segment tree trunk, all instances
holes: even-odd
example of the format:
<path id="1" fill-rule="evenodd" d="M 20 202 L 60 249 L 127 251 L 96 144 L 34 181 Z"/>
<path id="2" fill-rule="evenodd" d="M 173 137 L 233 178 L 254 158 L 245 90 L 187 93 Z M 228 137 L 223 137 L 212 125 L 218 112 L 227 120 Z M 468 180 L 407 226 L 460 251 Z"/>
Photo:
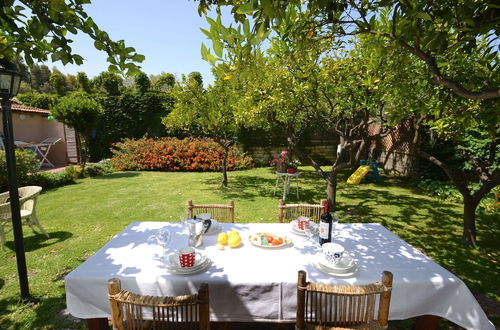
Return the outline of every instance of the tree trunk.
<path id="1" fill-rule="evenodd" d="M 336 209 L 336 197 L 337 183 L 337 179 L 336 175 L 333 177 L 329 177 L 331 178 L 327 180 L 327 200 L 330 206 L 330 211 L 335 211 Z"/>
<path id="2" fill-rule="evenodd" d="M 76 132 L 76 135 L 78 140 L 77 144 L 80 145 L 80 157 L 81 155 L 80 164 L 84 170 L 89 157 L 88 142 L 88 137 L 80 133 Z"/>
<path id="3" fill-rule="evenodd" d="M 466 198 L 464 195 L 464 215 L 463 222 L 464 226 L 463 231 L 463 239 L 465 244 L 476 247 L 476 223 L 475 221 L 476 209 L 480 200 L 476 200 L 472 198 Z"/>
<path id="4" fill-rule="evenodd" d="M 227 164 L 228 148 L 223 146 L 224 152 L 222 164 L 222 172 L 223 176 L 222 185 L 225 187 L 229 186 L 228 185 L 227 168 Z"/>

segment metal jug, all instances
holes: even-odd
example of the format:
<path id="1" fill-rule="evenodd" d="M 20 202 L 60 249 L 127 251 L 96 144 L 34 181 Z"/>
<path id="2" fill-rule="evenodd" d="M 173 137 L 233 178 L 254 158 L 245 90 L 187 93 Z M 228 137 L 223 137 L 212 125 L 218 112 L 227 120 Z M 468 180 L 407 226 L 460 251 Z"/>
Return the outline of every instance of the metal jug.
<path id="1" fill-rule="evenodd" d="M 203 234 L 203 222 L 202 220 L 194 219 L 189 219 L 185 222 L 187 222 L 189 233 L 188 245 L 193 247 L 197 247 L 202 245 L 203 243 L 202 232 Z"/>

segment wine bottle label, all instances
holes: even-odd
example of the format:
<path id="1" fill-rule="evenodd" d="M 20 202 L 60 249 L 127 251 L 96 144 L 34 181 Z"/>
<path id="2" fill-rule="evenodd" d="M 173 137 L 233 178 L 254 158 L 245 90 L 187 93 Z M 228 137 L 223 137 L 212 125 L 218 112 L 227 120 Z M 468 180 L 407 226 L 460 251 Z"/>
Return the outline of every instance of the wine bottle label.
<path id="1" fill-rule="evenodd" d="M 329 223 L 324 222 L 320 222 L 319 231 L 319 237 L 323 239 L 328 239 L 329 229 Z"/>

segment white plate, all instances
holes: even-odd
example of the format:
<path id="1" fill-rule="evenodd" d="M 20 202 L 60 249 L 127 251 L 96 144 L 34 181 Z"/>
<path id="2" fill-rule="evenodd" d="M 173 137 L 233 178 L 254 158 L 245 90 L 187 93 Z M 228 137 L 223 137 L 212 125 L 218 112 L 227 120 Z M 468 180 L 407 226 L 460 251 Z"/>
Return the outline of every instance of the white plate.
<path id="1" fill-rule="evenodd" d="M 318 262 L 317 261 L 313 261 L 313 266 L 318 270 L 327 275 L 339 277 L 351 277 L 355 275 L 358 269 L 357 265 L 355 263 L 353 268 L 348 271 L 350 272 L 340 272 L 330 269 L 324 267 Z"/>
<path id="2" fill-rule="evenodd" d="M 195 263 L 193 267 L 181 267 L 180 264 L 179 257 L 178 253 L 173 253 L 168 256 L 167 266 L 172 269 L 179 270 L 195 270 L 203 266 L 206 262 L 208 258 L 204 255 L 197 251 L 195 259 Z"/>
<path id="3" fill-rule="evenodd" d="M 324 268 L 330 271 L 333 271 L 339 273 L 346 272 L 344 273 L 349 273 L 352 269 L 356 267 L 356 263 L 352 257 L 347 258 L 343 258 L 336 264 L 329 263 L 325 258 L 323 254 L 321 254 L 321 255 L 317 260 L 318 264 L 319 264 Z"/>
<path id="4" fill-rule="evenodd" d="M 167 267 L 168 271 L 173 274 L 182 275 L 189 275 L 199 273 L 206 270 L 211 264 L 211 260 L 208 258 L 206 258 L 205 262 L 198 267 L 197 268 L 193 267 L 189 268 L 171 268 Z"/>
<path id="5" fill-rule="evenodd" d="M 292 240 L 284 236 L 281 236 L 270 233 L 256 233 L 249 236 L 249 240 L 251 244 L 259 247 L 266 248 L 281 248 L 291 244 Z M 279 237 L 283 239 L 283 243 L 279 245 L 265 245 L 261 244 L 260 236 L 270 236 Z"/>

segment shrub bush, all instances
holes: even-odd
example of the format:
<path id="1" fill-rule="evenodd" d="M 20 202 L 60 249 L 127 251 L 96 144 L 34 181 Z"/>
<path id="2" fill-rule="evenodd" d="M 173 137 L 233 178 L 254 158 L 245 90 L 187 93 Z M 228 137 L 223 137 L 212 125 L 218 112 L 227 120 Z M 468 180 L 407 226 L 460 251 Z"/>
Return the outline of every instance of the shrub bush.
<path id="1" fill-rule="evenodd" d="M 77 178 L 89 177 L 108 174 L 114 172 L 109 160 L 105 160 L 98 163 L 90 164 L 83 168 L 80 166 L 67 166 L 64 171 L 55 173 L 47 172 L 39 172 L 30 176 L 29 180 L 29 184 L 41 186 L 45 189 L 49 189 L 75 183 Z"/>
<path id="2" fill-rule="evenodd" d="M 28 185 L 30 181 L 30 174 L 36 171 L 39 167 L 40 161 L 36 158 L 36 154 L 30 150 L 20 150 L 15 150 L 16 164 L 16 174 L 17 178 L 18 186 Z M 0 188 L 2 192 L 8 189 L 7 167 L 5 151 L 0 150 Z"/>
<path id="3" fill-rule="evenodd" d="M 139 170 L 162 171 L 220 171 L 223 157 L 223 149 L 217 143 L 210 139 L 204 139 L 186 138 L 182 140 L 175 138 L 169 138 L 153 139 L 144 138 L 136 140 L 127 139 L 120 143 L 115 144 L 112 149 L 113 157 L 111 161 L 112 166 L 118 170 Z M 251 157 L 246 155 L 233 146 L 229 151 L 227 164 L 229 170 L 245 169 L 253 167 L 253 161 Z"/>
<path id="4" fill-rule="evenodd" d="M 30 184 L 33 185 L 41 186 L 44 190 L 59 187 L 66 185 L 75 183 L 78 176 L 74 166 L 70 165 L 71 166 L 66 167 L 64 171 L 59 172 L 55 173 L 47 172 L 40 172 L 33 174 L 30 178 Z"/>
<path id="5" fill-rule="evenodd" d="M 27 93 L 25 94 L 18 94 L 17 99 L 25 105 L 44 109 L 49 110 L 53 108 L 59 101 L 59 96 L 55 94 L 41 94 Z"/>

